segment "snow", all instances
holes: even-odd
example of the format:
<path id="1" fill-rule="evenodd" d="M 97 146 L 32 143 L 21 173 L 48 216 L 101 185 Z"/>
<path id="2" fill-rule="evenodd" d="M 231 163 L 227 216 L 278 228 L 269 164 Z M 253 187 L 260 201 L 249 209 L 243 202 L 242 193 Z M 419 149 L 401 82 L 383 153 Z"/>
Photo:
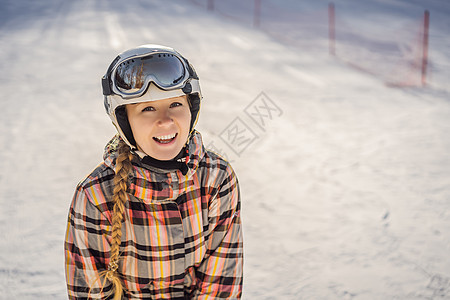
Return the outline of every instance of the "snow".
<path id="1" fill-rule="evenodd" d="M 349 67 L 344 61 L 329 56 L 326 37 L 319 35 L 325 29 L 317 24 L 317 35 L 311 34 L 304 41 L 298 32 L 286 30 L 292 20 L 280 14 L 271 24 L 263 5 L 262 31 L 251 27 L 252 21 L 243 22 L 244 10 L 233 10 L 234 4 L 222 2 L 215 12 L 207 12 L 205 1 L 109 0 L 77 0 L 18 1 L 0 0 L 0 86 L 3 96 L 0 123 L 0 299 L 62 299 L 66 298 L 63 243 L 68 209 L 76 184 L 100 162 L 104 145 L 115 131 L 104 111 L 99 80 L 112 60 L 120 51 L 145 43 L 157 43 L 172 46 L 190 59 L 200 75 L 204 99 L 198 126 L 206 144 L 220 152 L 231 161 L 240 181 L 242 195 L 245 247 L 245 272 L 244 299 L 450 299 L 450 90 L 448 84 L 450 60 L 449 16 L 450 5 L 444 1 L 372 0 L 357 4 L 347 0 L 336 1 L 336 13 L 347 22 L 364 28 L 365 37 L 380 35 L 380 22 L 416 24 L 426 8 L 430 10 L 430 75 L 427 87 L 392 88 L 381 78 Z M 300 16 L 326 16 L 327 3 L 323 1 L 265 1 L 281 11 L 298 11 Z M 253 142 L 237 155 L 227 144 L 227 134 L 236 119 L 247 127 Z M 267 116 L 262 127 L 255 123 L 250 112 L 257 106 Z M 273 109 L 264 111 L 261 98 Z"/>

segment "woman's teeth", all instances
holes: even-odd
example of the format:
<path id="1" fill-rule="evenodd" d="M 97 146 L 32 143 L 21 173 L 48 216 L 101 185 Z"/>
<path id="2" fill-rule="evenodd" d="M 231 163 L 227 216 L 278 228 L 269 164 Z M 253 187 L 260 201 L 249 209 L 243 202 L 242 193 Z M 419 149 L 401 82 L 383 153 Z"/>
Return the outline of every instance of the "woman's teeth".
<path id="1" fill-rule="evenodd" d="M 175 137 L 176 137 L 177 133 L 173 133 L 175 134 L 160 136 L 154 137 L 153 139 L 160 143 L 164 143 L 163 144 L 171 142 Z"/>

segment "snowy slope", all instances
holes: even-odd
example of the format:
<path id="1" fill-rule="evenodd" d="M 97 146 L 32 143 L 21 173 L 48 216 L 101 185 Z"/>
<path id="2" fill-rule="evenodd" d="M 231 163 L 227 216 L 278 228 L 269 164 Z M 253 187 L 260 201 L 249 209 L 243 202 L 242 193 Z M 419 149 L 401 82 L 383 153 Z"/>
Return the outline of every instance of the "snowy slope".
<path id="1" fill-rule="evenodd" d="M 3 93 L 0 129 L 0 299 L 62 299 L 66 298 L 63 261 L 63 243 L 68 209 L 76 183 L 100 162 L 103 147 L 115 130 L 104 112 L 100 87 L 100 78 L 115 55 L 125 49 L 149 42 L 170 45 L 188 57 L 199 73 L 205 97 L 198 126 L 206 144 L 228 157 L 239 177 L 242 193 L 245 243 L 245 299 L 450 299 L 450 100 L 445 67 L 450 65 L 448 12 L 450 7 L 445 1 L 430 1 L 432 49 L 436 83 L 426 88 L 393 89 L 386 86 L 380 79 L 357 71 L 327 55 L 327 49 L 318 52 L 324 41 L 317 36 L 317 44 L 299 48 L 219 13 L 208 13 L 202 1 L 128 0 L 77 0 L 18 1 L 0 0 L 0 87 Z M 420 15 L 423 8 L 420 1 L 367 1 L 371 13 L 378 12 L 387 20 L 413 12 Z M 237 118 L 254 134 L 255 140 L 245 150 L 227 147 L 226 134 Z M 258 109 L 267 116 L 261 128 L 246 113 L 261 103 L 261 91 L 270 99 L 273 110 Z M 328 4 L 317 2 L 310 9 L 320 11 Z M 282 3 L 288 8 L 303 9 L 292 1 Z M 350 9 L 349 1 L 341 0 L 335 4 Z M 348 17 L 362 14 L 365 10 L 348 11 Z M 376 31 L 376 24 L 369 21 L 363 26 Z"/>

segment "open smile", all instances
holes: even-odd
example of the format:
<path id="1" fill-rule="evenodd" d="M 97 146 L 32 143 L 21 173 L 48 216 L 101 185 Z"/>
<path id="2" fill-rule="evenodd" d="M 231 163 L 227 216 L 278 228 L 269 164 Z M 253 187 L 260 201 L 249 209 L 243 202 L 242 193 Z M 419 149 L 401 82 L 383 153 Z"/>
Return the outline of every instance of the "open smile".
<path id="1" fill-rule="evenodd" d="M 165 135 L 161 136 L 153 137 L 153 141 L 154 140 L 159 144 L 167 145 L 168 144 L 172 143 L 176 138 L 178 134 L 179 133 L 172 133 L 174 134 Z"/>

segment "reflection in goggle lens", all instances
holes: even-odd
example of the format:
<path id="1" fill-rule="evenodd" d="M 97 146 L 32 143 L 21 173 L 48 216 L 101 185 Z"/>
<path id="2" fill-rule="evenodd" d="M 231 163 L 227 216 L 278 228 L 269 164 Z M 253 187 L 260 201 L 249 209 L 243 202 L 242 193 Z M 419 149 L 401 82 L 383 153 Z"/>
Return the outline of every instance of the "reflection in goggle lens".
<path id="1" fill-rule="evenodd" d="M 139 58 L 133 58 L 123 62 L 117 67 L 115 75 L 115 85 L 122 93 L 129 94 L 135 93 L 141 90 L 150 80 L 162 88 L 169 88 L 178 84 L 185 77 L 185 69 L 180 59 L 172 54 L 154 54 Z"/>

